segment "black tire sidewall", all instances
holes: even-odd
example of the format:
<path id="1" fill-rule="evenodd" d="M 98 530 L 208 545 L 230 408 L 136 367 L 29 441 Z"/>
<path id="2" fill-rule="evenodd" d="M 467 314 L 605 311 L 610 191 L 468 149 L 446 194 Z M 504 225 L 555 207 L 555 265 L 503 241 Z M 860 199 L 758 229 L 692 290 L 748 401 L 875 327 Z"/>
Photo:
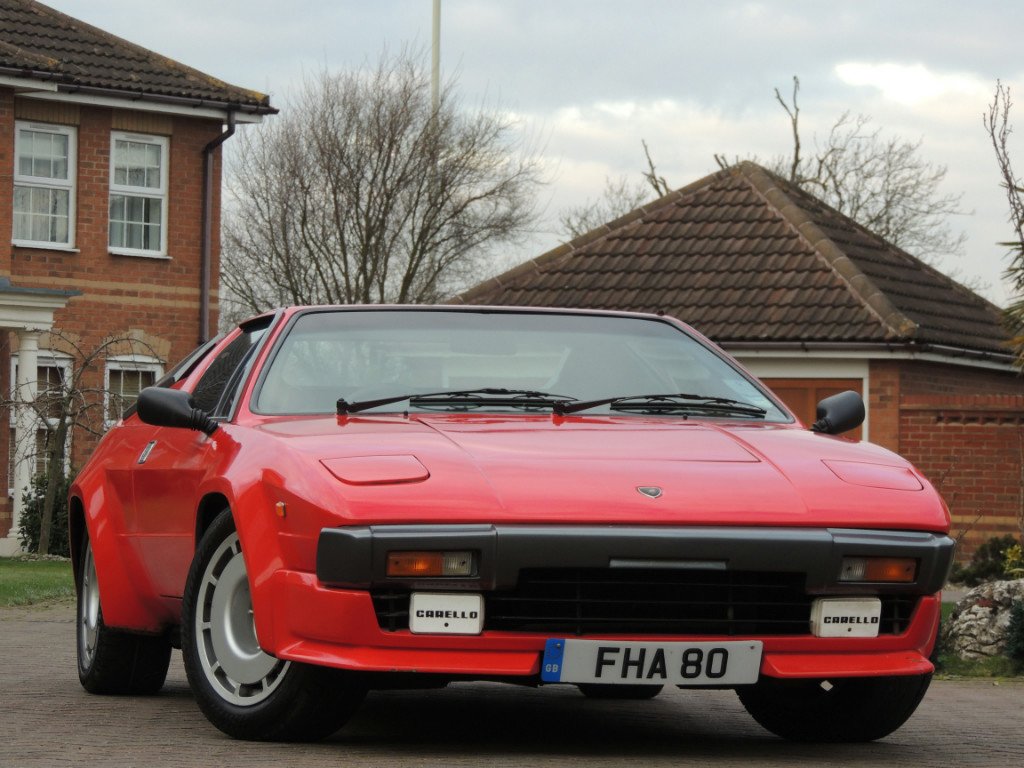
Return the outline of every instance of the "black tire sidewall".
<path id="1" fill-rule="evenodd" d="M 236 526 L 230 510 L 225 510 L 216 517 L 203 536 L 190 569 L 183 598 L 181 634 L 183 659 L 189 684 L 203 713 L 218 728 L 229 735 L 240 739 L 277 741 L 314 740 L 330 734 L 340 726 L 362 700 L 364 690 L 346 679 L 340 671 L 292 662 L 278 685 L 265 699 L 249 706 L 240 706 L 224 699 L 206 677 L 198 650 L 195 626 L 198 597 L 205 571 L 215 551 L 231 535 L 236 532 Z"/>
<path id="2" fill-rule="evenodd" d="M 134 634 L 109 628 L 104 624 L 101 597 L 97 613 L 96 639 L 89 665 L 83 664 L 82 647 L 84 628 L 82 620 L 83 612 L 85 570 L 91 545 L 87 530 L 83 538 L 79 559 L 76 607 L 76 662 L 80 683 L 89 693 L 109 695 L 129 694 L 148 695 L 157 693 L 163 686 L 169 666 L 171 647 L 168 639 L 164 636 Z M 91 587 L 99 590 L 98 580 Z"/>
<path id="3" fill-rule="evenodd" d="M 842 678 L 833 681 L 833 687 L 827 691 L 822 688 L 820 680 L 785 680 L 765 679 L 753 686 L 737 688 L 737 694 L 750 715 L 768 730 L 786 739 L 809 742 L 866 742 L 885 737 L 903 725 L 913 714 L 929 687 L 932 674 L 923 675 L 886 677 Z"/>
<path id="4" fill-rule="evenodd" d="M 91 545 L 88 532 L 82 538 L 78 572 L 78 585 L 76 603 L 76 657 L 79 679 L 82 685 L 88 690 L 92 683 L 91 679 L 96 666 L 97 654 L 103 629 L 102 620 L 102 606 L 98 612 L 97 641 L 92 657 L 87 667 L 83 662 L 82 648 L 84 628 L 82 618 L 83 612 L 85 573 L 87 558 Z"/>

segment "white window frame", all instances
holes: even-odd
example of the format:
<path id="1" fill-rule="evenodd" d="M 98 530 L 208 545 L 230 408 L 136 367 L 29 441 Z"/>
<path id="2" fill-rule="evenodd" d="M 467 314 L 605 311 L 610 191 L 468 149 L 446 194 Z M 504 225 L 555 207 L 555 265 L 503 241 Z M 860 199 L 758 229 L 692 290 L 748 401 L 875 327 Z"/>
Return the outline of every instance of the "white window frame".
<path id="1" fill-rule="evenodd" d="M 72 357 L 58 353 L 46 352 L 41 350 L 38 354 L 36 368 L 47 367 L 62 369 L 65 383 L 71 381 L 73 370 L 73 362 Z M 9 395 L 12 402 L 16 402 L 18 353 L 10 355 L 10 388 Z M 69 473 L 71 468 L 71 460 L 72 434 L 73 430 L 69 429 L 66 437 L 65 456 L 65 474 Z M 15 451 L 13 443 L 9 446 L 8 469 L 8 478 L 11 478 Z M 17 420 L 16 407 L 11 407 L 9 411 L 9 424 L 11 429 L 15 429 Z M 33 459 L 35 463 L 31 477 L 35 478 L 38 473 L 38 455 L 34 454 Z M 16 491 L 15 487 L 9 487 L 8 496 L 12 499 Z M 56 426 L 56 419 L 46 419 L 51 426 Z M 40 420 L 37 414 L 33 414 L 36 421 Z M 41 428 L 37 424 L 36 433 Z"/>
<path id="2" fill-rule="evenodd" d="M 28 121 L 15 121 L 15 140 L 13 186 L 67 191 L 69 199 L 68 210 L 68 242 L 41 241 L 14 238 L 14 220 L 17 214 L 13 210 L 13 193 L 12 197 L 12 244 L 20 247 L 43 248 L 53 250 L 75 251 L 77 179 L 77 129 L 73 126 L 58 125 Z M 19 172 L 22 143 L 21 130 L 27 130 L 68 136 L 68 176 L 66 180 L 24 175 Z"/>
<path id="3" fill-rule="evenodd" d="M 154 373 L 154 382 L 158 381 L 164 374 L 163 364 L 160 360 L 152 356 L 140 355 L 122 355 L 109 358 L 104 371 L 104 423 L 108 429 L 119 422 L 121 418 L 109 419 L 111 390 L 110 383 L 110 371 L 146 371 Z"/>
<path id="4" fill-rule="evenodd" d="M 169 149 L 170 143 L 169 137 L 116 131 L 111 133 L 110 154 L 107 237 L 110 254 L 154 258 L 167 258 L 168 226 L 168 196 L 170 165 Z M 160 245 L 158 249 L 139 249 L 112 245 L 110 241 L 110 222 L 109 218 L 110 200 L 115 195 L 140 198 L 157 199 L 161 201 Z M 156 145 L 160 147 L 161 157 L 159 188 L 143 187 L 114 183 L 116 145 L 119 140 Z"/>

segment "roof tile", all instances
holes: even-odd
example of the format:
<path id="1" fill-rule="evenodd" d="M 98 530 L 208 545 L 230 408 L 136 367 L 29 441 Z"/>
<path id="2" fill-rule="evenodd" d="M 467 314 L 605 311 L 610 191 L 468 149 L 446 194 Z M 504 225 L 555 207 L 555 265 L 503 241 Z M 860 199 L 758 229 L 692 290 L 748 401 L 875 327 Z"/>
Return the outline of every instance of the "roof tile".
<path id="1" fill-rule="evenodd" d="M 1006 354 L 1000 309 L 845 217 L 812 196 L 754 164 L 745 162 L 707 177 L 619 219 L 617 227 L 600 228 L 573 241 L 575 248 L 556 260 L 556 251 L 536 259 L 536 271 L 507 274 L 462 293 L 456 300 L 467 303 L 543 305 L 665 311 L 696 326 L 718 342 L 764 341 L 917 342 Z"/>
<path id="2" fill-rule="evenodd" d="M 66 15 L 32 0 L 0 0 L 0 72 L 54 81 L 59 85 L 127 92 L 136 95 L 179 98 L 194 101 L 238 106 L 247 111 L 266 113 L 276 112 L 266 95 L 229 84 Z"/>

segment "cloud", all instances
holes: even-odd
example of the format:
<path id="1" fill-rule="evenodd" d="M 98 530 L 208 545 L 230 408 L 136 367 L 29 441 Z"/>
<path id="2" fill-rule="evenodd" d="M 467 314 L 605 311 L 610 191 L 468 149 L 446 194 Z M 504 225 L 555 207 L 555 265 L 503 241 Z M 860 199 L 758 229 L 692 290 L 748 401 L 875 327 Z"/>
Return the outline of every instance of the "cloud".
<path id="1" fill-rule="evenodd" d="M 884 98 L 905 105 L 914 105 L 942 98 L 987 95 L 991 90 L 991 82 L 966 73 L 938 73 L 919 63 L 910 65 L 890 62 L 875 62 L 848 61 L 837 64 L 834 70 L 838 78 L 847 85 L 873 87 L 881 91 Z"/>

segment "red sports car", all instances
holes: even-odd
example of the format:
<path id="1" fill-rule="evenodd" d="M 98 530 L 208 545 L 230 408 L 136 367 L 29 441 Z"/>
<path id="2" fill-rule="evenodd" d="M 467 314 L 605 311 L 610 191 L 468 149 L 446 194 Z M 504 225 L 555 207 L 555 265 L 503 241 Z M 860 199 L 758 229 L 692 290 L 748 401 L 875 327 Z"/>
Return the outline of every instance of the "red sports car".
<path id="1" fill-rule="evenodd" d="M 150 693 L 162 687 L 172 648 L 181 648 L 190 684 L 203 713 L 223 732 L 244 739 L 316 739 L 339 729 L 371 687 L 434 685 L 467 678 L 576 686 L 589 697 L 648 698 L 667 685 L 734 689 L 753 718 L 778 735 L 798 740 L 867 741 L 887 735 L 910 717 L 929 685 L 942 586 L 953 558 L 948 513 L 936 491 L 909 463 L 880 447 L 836 436 L 863 421 L 863 402 L 851 391 L 823 400 L 809 430 L 741 366 L 692 329 L 668 317 L 613 312 L 465 307 L 343 307 L 292 308 L 262 315 L 200 348 L 151 388 L 106 436 L 71 488 L 70 517 L 78 592 L 77 649 L 81 684 L 96 693 Z"/>

